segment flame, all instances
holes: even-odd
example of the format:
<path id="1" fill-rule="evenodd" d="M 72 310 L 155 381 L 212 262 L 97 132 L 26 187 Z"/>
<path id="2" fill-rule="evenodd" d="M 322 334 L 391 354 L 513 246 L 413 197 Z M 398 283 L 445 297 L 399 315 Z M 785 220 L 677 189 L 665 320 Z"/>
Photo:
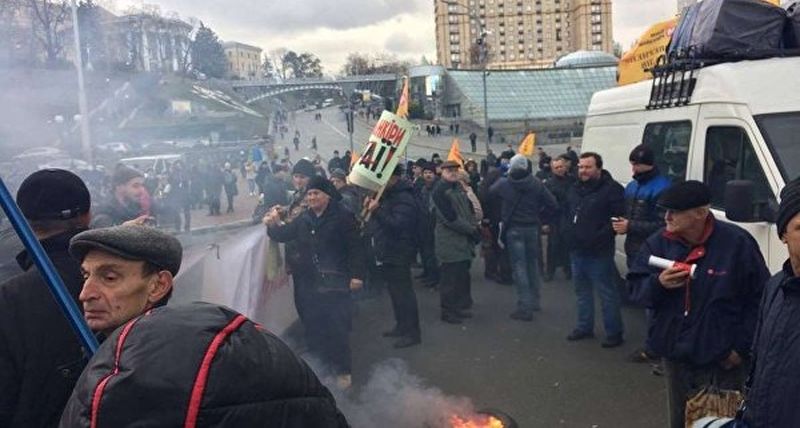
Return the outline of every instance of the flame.
<path id="1" fill-rule="evenodd" d="M 450 416 L 450 424 L 452 428 L 504 428 L 502 421 L 492 416 L 481 416 L 471 419 L 464 419 L 456 415 Z"/>

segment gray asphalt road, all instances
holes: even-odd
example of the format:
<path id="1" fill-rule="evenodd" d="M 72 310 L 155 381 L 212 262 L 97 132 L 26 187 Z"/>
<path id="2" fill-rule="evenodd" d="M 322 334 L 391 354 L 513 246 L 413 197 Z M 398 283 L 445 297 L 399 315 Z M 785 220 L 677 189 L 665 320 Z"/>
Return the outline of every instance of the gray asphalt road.
<path id="1" fill-rule="evenodd" d="M 416 286 L 422 325 L 422 345 L 410 349 L 396 350 L 391 347 L 391 340 L 382 338 L 380 333 L 394 326 L 388 295 L 360 302 L 353 335 L 354 363 L 354 380 L 357 385 L 368 382 L 371 368 L 390 358 L 399 358 L 407 362 L 412 373 L 449 395 L 470 398 L 478 408 L 496 408 L 511 414 L 522 427 L 658 427 L 666 425 L 666 413 L 664 379 L 651 375 L 649 365 L 626 362 L 626 356 L 642 343 L 644 336 L 644 317 L 639 309 L 624 308 L 627 341 L 624 346 L 610 350 L 601 348 L 602 324 L 598 307 L 596 327 L 597 339 L 568 343 L 565 338 L 573 328 L 576 317 L 574 294 L 571 283 L 563 279 L 544 284 L 542 294 L 543 310 L 529 323 L 509 320 L 508 315 L 513 309 L 515 298 L 512 288 L 484 280 L 482 276 L 482 263 L 478 259 L 472 269 L 474 317 L 461 326 L 445 324 L 439 320 L 438 294 L 420 286 Z"/>

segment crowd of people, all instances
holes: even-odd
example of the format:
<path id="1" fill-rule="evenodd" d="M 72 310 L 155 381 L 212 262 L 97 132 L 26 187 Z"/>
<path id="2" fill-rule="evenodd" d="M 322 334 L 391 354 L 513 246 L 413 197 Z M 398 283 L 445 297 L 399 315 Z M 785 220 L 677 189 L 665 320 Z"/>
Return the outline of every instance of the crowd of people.
<path id="1" fill-rule="evenodd" d="M 757 243 L 744 229 L 713 217 L 709 188 L 696 180 L 673 182 L 659 171 L 651 148 L 637 145 L 629 155 L 633 179 L 624 187 L 605 169 L 600 154 L 570 150 L 553 158 L 539 148 L 538 165 L 509 147 L 497 157 L 492 153 L 479 162 L 443 161 L 438 154 L 397 165 L 380 197 L 347 182 L 352 158 L 335 154 L 325 166 L 321 160 L 243 162 L 238 173 L 247 183 L 249 194 L 263 198 L 253 218 L 262 221 L 270 238 L 282 243 L 307 347 L 334 374 L 337 387 L 347 390 L 352 384 L 351 343 L 353 293 L 389 293 L 395 322 L 383 334 L 397 349 L 420 345 L 423 337 L 412 268 L 420 268 L 419 280 L 427 287 L 438 288 L 440 322 L 457 325 L 470 322 L 474 303 L 470 272 L 479 254 L 484 258 L 484 279 L 513 287 L 517 301 L 508 302 L 510 320 L 529 323 L 548 304 L 540 294 L 541 282 L 554 280 L 558 268 L 574 286 L 577 320 L 568 342 L 595 338 L 595 294 L 601 302 L 604 348 L 616 348 L 626 341 L 620 303 L 625 296 L 647 310 L 648 337 L 632 358 L 662 365 L 667 384 L 669 427 L 685 426 L 688 412 L 713 389 L 746 400 L 739 418 L 752 427 L 792 426 L 800 421 L 794 398 L 800 390 L 794 376 L 800 373 L 793 323 L 797 320 L 797 278 L 800 273 L 800 181 L 790 182 L 782 192 L 777 229 L 791 256 L 782 270 L 771 278 Z M 89 326 L 105 344 L 88 365 L 80 346 L 24 251 L 17 259 L 25 272 L 0 285 L 0 405 L 0 426 L 82 426 L 113 426 L 129 417 L 158 421 L 158 413 L 131 414 L 101 400 L 105 395 L 146 397 L 158 385 L 148 373 L 133 378 L 130 388 L 114 383 L 121 354 L 130 346 L 147 346 L 135 324 L 162 326 L 177 340 L 147 349 L 165 356 L 164 370 L 199 372 L 190 362 L 166 364 L 202 335 L 186 334 L 201 322 L 185 322 L 192 313 L 203 313 L 202 322 L 220 323 L 223 334 L 249 334 L 226 350 L 223 366 L 235 377 L 245 366 L 283 379 L 256 408 L 246 399 L 266 386 L 240 378 L 239 390 L 221 411 L 206 403 L 188 383 L 175 382 L 166 393 L 185 394 L 198 401 L 187 421 L 201 413 L 217 420 L 293 420 L 296 426 L 347 426 L 328 391 L 304 362 L 273 336 L 235 314 L 203 309 L 166 311 L 183 251 L 177 239 L 147 224 L 148 175 L 128 166 L 118 166 L 111 175 L 110 204 L 92 204 L 90 191 L 80 178 L 64 170 L 42 170 L 26 178 L 17 191 L 17 202 L 84 315 Z M 201 185 L 210 215 L 217 215 L 228 172 L 237 177 L 233 163 L 210 162 L 200 169 L 215 178 L 213 189 Z M 177 162 L 153 194 L 184 191 L 180 206 L 191 205 L 195 180 Z M 624 236 L 629 272 L 623 281 L 614 263 L 616 237 Z M 652 256 L 677 262 L 666 268 L 652 266 Z M 272 359 L 271 363 L 252 357 L 256 344 Z M 214 337 L 209 349 L 224 345 Z"/>

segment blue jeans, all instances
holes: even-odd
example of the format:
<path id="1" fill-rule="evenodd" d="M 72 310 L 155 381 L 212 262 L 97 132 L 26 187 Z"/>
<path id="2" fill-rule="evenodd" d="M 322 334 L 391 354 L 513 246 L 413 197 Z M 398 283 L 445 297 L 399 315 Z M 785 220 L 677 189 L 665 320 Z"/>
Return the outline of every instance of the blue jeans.
<path id="1" fill-rule="evenodd" d="M 513 283 L 518 299 L 517 306 L 519 310 L 526 311 L 540 310 L 539 275 L 538 261 L 540 250 L 539 229 L 537 225 L 533 227 L 510 227 L 507 233 L 506 241 L 510 259 Z"/>
<path id="2" fill-rule="evenodd" d="M 594 332 L 594 290 L 596 289 L 601 301 L 603 320 L 606 335 L 610 337 L 624 334 L 620 306 L 620 296 L 614 278 L 615 272 L 613 256 L 585 256 L 572 253 L 571 257 L 573 281 L 577 298 L 578 322 L 577 329 L 583 332 Z"/>

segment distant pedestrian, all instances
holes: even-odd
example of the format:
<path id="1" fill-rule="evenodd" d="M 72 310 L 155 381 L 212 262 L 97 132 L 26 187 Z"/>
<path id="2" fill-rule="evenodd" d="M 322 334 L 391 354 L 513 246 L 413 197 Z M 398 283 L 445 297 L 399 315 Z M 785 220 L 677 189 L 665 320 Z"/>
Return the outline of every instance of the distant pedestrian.
<path id="1" fill-rule="evenodd" d="M 469 136 L 470 143 L 471 147 L 471 150 L 474 154 L 477 150 L 477 134 L 473 131 Z"/>

